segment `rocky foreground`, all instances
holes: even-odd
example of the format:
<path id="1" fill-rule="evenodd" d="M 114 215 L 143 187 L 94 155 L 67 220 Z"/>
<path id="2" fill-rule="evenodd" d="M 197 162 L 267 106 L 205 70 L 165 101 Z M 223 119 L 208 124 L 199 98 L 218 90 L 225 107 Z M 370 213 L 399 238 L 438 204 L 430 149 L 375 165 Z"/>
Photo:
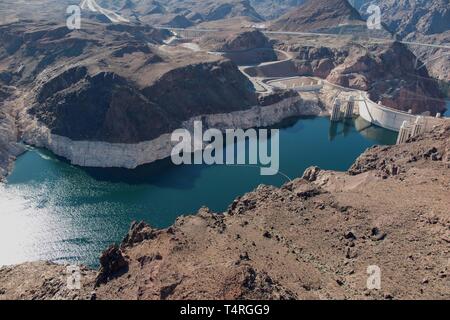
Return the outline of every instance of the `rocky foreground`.
<path id="1" fill-rule="evenodd" d="M 432 131 L 401 146 L 371 148 L 364 153 L 347 172 L 324 171 L 318 168 L 309 168 L 302 178 L 290 182 L 279 188 L 263 186 L 235 200 L 225 213 L 214 213 L 204 207 L 194 216 L 180 217 L 169 229 L 157 230 L 143 223 L 134 223 L 120 246 L 112 246 L 105 251 L 100 259 L 101 269 L 97 271 L 81 268 L 81 290 L 68 290 L 66 267 L 44 262 L 30 263 L 0 269 L 0 299 L 449 299 L 450 245 L 450 126 L 448 122 Z M 381 269 L 381 290 L 367 289 L 367 268 L 374 265 Z"/>

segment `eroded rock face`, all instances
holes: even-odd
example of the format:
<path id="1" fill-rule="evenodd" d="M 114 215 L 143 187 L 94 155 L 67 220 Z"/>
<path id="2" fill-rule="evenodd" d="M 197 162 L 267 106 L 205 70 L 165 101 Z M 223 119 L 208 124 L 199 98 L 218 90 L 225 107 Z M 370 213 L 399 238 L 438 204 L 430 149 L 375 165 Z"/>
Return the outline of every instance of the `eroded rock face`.
<path id="1" fill-rule="evenodd" d="M 4 182 L 5 179 L 12 169 L 13 163 L 17 157 L 25 151 L 24 146 L 18 143 L 18 137 L 19 135 L 16 126 L 15 118 L 13 114 L 11 105 L 9 100 L 14 94 L 14 90 L 8 87 L 3 87 L 0 81 L 0 93 L 4 88 L 4 98 L 0 102 L 0 183 Z"/>
<path id="2" fill-rule="evenodd" d="M 298 297 L 292 292 L 273 280 L 264 272 L 259 272 L 250 266 L 243 267 L 242 273 L 243 279 L 241 283 L 240 294 L 232 298 L 239 300 L 257 300 L 261 299 L 270 300 L 294 300 Z"/>
<path id="3" fill-rule="evenodd" d="M 51 92 L 46 86 L 40 90 L 38 102 L 30 109 L 30 113 L 51 129 L 51 133 L 75 140 L 90 140 L 117 143 L 135 143 L 151 140 L 180 127 L 182 122 L 197 115 L 241 110 L 256 103 L 255 97 L 247 90 L 246 79 L 230 61 L 222 61 L 213 63 L 200 63 L 173 70 L 163 75 L 151 85 L 139 90 L 130 80 L 114 73 L 103 72 L 78 78 L 72 78 L 73 82 L 67 85 L 64 74 L 54 80 L 63 90 Z"/>
<path id="4" fill-rule="evenodd" d="M 411 110 L 416 114 L 428 111 L 434 114 L 445 111 L 444 97 L 437 83 L 428 74 L 426 68 L 416 69 L 417 59 L 414 55 L 405 45 L 398 43 L 394 43 L 388 47 L 375 47 L 371 48 L 371 52 L 351 52 L 344 62 L 333 70 L 327 78 L 327 80 L 340 85 L 357 89 L 368 91 L 373 101 L 381 101 L 383 105 L 406 111 Z"/>

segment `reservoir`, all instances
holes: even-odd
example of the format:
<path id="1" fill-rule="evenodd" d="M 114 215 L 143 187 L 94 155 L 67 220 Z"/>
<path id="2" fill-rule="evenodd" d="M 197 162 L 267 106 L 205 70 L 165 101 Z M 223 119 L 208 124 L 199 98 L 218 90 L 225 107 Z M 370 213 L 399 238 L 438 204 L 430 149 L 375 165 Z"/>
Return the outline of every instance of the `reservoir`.
<path id="1" fill-rule="evenodd" d="M 216 212 L 223 212 L 235 198 L 263 184 L 279 186 L 301 175 L 308 166 L 316 165 L 324 169 L 345 171 L 364 150 L 376 144 L 395 144 L 397 133 L 370 125 L 360 118 L 343 123 L 333 124 L 325 116 L 290 120 L 275 127 L 280 128 L 280 170 L 283 174 L 275 176 L 261 176 L 259 168 L 250 166 L 200 165 L 188 165 L 176 166 L 167 160 L 140 167 L 134 170 L 86 168 L 74 166 L 44 150 L 31 148 L 18 159 L 6 185 L 0 186 L 0 265 L 7 265 L 36 260 L 48 260 L 60 263 L 79 263 L 94 267 L 98 266 L 98 257 L 105 248 L 114 242 L 119 243 L 127 232 L 132 221 L 144 220 L 155 227 L 162 228 L 170 226 L 178 216 L 196 213 L 200 207 L 206 206 Z"/>

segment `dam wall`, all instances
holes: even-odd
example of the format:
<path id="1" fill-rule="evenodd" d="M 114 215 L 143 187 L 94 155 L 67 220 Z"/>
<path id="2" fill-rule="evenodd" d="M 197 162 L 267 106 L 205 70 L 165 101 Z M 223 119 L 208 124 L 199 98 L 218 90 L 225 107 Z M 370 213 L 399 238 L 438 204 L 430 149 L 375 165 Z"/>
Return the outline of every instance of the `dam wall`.
<path id="1" fill-rule="evenodd" d="M 413 124 L 420 115 L 415 115 L 383 106 L 370 100 L 367 93 L 362 92 L 358 98 L 359 114 L 365 120 L 375 125 L 394 131 L 399 132 L 404 120 Z M 442 119 L 426 116 L 422 116 L 425 121 L 425 130 L 429 130 L 433 126 L 439 123 Z"/>

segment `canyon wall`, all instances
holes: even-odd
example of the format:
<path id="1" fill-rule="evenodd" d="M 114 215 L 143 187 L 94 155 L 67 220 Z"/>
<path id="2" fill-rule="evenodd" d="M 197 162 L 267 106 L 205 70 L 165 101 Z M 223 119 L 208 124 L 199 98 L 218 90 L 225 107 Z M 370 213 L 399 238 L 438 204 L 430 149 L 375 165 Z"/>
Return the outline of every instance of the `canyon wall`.
<path id="1" fill-rule="evenodd" d="M 52 134 L 48 128 L 29 118 L 27 121 L 26 130 L 23 135 L 23 140 L 30 145 L 47 148 L 57 155 L 68 159 L 72 164 L 90 167 L 117 167 L 132 168 L 170 157 L 173 145 L 170 140 L 172 133 L 165 133 L 155 139 L 138 143 L 111 143 L 99 141 L 75 141 L 63 136 Z M 310 115 L 318 115 L 323 112 L 318 99 L 305 100 L 300 97 L 292 97 L 268 106 L 255 106 L 247 110 L 218 114 L 212 114 L 193 117 L 183 122 L 180 128 L 185 128 L 192 131 L 194 121 L 202 120 L 204 128 L 215 128 L 221 130 L 237 128 L 243 129 L 269 126 L 279 123 L 285 119 L 291 117 Z"/>

